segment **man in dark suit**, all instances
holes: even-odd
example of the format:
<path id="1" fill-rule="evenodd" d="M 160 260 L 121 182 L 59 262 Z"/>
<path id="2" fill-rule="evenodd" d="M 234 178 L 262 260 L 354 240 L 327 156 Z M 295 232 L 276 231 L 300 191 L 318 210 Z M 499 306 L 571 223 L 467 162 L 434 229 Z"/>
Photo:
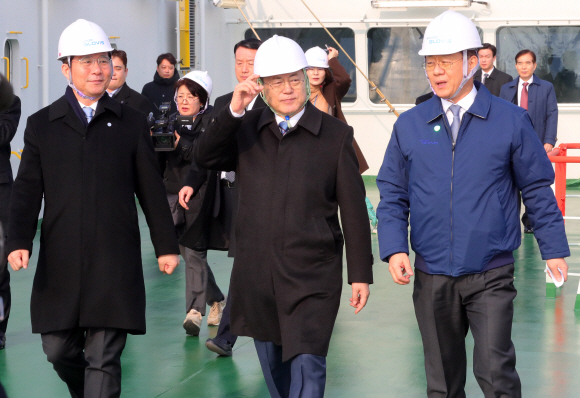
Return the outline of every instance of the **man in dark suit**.
<path id="1" fill-rule="evenodd" d="M 219 216 L 226 235 L 229 239 L 229 256 L 234 257 L 235 236 L 231 232 L 232 221 L 234 217 L 235 199 L 234 189 L 235 183 L 235 171 L 225 172 L 221 171 L 219 175 L 220 188 L 217 192 L 214 202 L 219 203 Z M 244 81 L 253 74 L 255 55 L 262 42 L 254 38 L 250 38 L 239 42 L 234 46 L 235 64 L 235 73 L 238 83 Z M 222 356 L 231 356 L 237 337 L 230 330 L 230 322 L 231 300 L 228 292 L 228 300 L 222 316 L 216 337 L 207 339 L 206 348 Z M 217 98 L 214 104 L 214 110 L 216 114 L 229 105 L 232 99 L 233 91 Z M 192 185 L 185 185 L 180 194 L 180 201 L 184 208 L 194 192 Z M 266 105 L 260 95 L 257 95 L 249 105 L 246 110 L 263 109 Z M 188 246 L 187 241 L 188 233 L 180 240 L 183 245 Z"/>
<path id="2" fill-rule="evenodd" d="M 72 397 L 119 397 L 121 393 L 121 356 L 128 334 L 145 334 L 145 292 L 136 196 L 147 219 L 160 271 L 171 274 L 179 262 L 176 234 L 145 118 L 141 113 L 110 98 L 106 93 L 112 72 L 109 38 L 98 25 L 79 18 L 61 33 L 58 50 L 62 73 L 69 80 L 65 95 L 50 105 L 29 117 L 24 134 L 25 147 L 12 194 L 7 242 L 8 261 L 14 271 L 27 268 L 43 199 L 44 208 L 37 268 L 32 289 L 31 308 L 32 333 L 41 333 L 43 350 L 60 378 L 66 383 Z"/>
<path id="3" fill-rule="evenodd" d="M 236 250 L 230 286 L 232 330 L 234 334 L 252 337 L 271 396 L 302 396 L 316 398 L 323 397 L 326 377 L 326 357 L 340 302 L 343 280 L 343 246 L 346 241 L 348 278 L 352 291 L 350 302 L 358 314 L 367 302 L 373 262 L 364 187 L 353 145 L 353 129 L 338 119 L 319 110 L 311 104 L 307 95 L 308 81 L 306 70 L 308 63 L 300 45 L 287 38 L 275 35 L 260 46 L 256 54 L 254 74 L 236 86 L 230 105 L 219 112 L 199 140 L 193 154 L 198 166 L 237 172 L 238 211 L 234 225 L 236 237 Z M 245 110 L 259 92 L 269 107 L 259 110 Z"/>
<path id="4" fill-rule="evenodd" d="M 474 74 L 474 80 L 482 82 L 492 95 L 498 96 L 500 95 L 501 87 L 505 84 L 512 81 L 513 77 L 506 73 L 501 71 L 494 67 L 494 63 L 496 59 L 497 50 L 495 46 L 489 43 L 483 43 L 481 48 L 478 52 L 479 63 L 481 68 Z"/>
<path id="5" fill-rule="evenodd" d="M 3 111 L 0 112 L 0 223 L 3 227 L 4 234 L 6 231 L 8 221 L 9 205 L 13 182 L 12 170 L 10 161 L 11 151 L 10 141 L 14 138 L 18 127 L 21 114 L 21 100 L 15 95 L 12 104 Z M 11 305 L 10 278 L 5 257 L 0 257 L 0 296 L 3 300 L 5 317 L 0 323 L 0 349 L 4 349 L 6 338 L 5 336 Z"/>
<path id="6" fill-rule="evenodd" d="M 549 152 L 553 149 L 557 139 L 558 107 L 554 87 L 550 82 L 539 79 L 534 73 L 537 67 L 536 60 L 536 54 L 527 48 L 517 53 L 515 58 L 516 66 L 519 76 L 518 78 L 504 85 L 501 89 L 500 97 L 521 107 L 527 110 L 532 122 L 535 131 L 544 147 L 545 151 Z M 522 220 L 525 233 L 533 233 L 533 229 L 529 220 L 526 208 Z"/>
<path id="7" fill-rule="evenodd" d="M 110 84 L 107 89 L 107 94 L 119 102 L 129 106 L 142 112 L 146 115 L 153 111 L 151 103 L 146 97 L 132 89 L 127 85 L 126 80 L 128 74 L 127 59 L 127 55 L 125 51 L 115 49 L 112 52 L 112 56 L 113 72 Z"/>

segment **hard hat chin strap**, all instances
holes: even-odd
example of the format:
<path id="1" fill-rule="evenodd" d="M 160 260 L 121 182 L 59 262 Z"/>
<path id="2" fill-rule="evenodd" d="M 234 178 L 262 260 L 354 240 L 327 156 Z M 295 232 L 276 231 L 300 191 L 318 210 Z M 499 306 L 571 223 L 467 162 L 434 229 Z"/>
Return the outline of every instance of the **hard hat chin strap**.
<path id="1" fill-rule="evenodd" d="M 307 73 L 306 74 L 306 69 L 302 69 L 304 74 L 305 79 L 306 91 L 306 97 L 305 101 L 301 107 L 295 112 L 291 114 L 286 115 L 280 113 L 273 108 L 268 102 L 265 95 L 263 89 L 260 95 L 267 106 L 271 109 L 273 113 L 283 118 L 287 121 L 302 110 L 310 100 L 311 92 L 310 85 Z M 258 79 L 262 82 L 262 86 L 264 85 L 261 79 Z M 294 126 L 289 126 L 290 129 Z"/>
<path id="2" fill-rule="evenodd" d="M 477 63 L 473 69 L 469 73 L 468 70 L 469 66 L 468 63 L 467 50 L 463 50 L 463 76 L 462 81 L 455 93 L 450 97 L 445 100 L 451 100 L 456 97 L 463 88 L 468 81 L 474 76 L 478 69 L 479 65 L 479 58 Z M 425 69 L 425 73 L 428 82 L 433 93 L 437 95 L 436 91 L 435 91 L 430 82 L 429 77 Z"/>
<path id="3" fill-rule="evenodd" d="M 67 60 L 69 68 L 68 84 L 77 94 L 79 96 L 84 99 L 89 99 L 87 100 L 93 101 L 102 97 L 102 95 L 97 97 L 94 97 L 88 96 L 83 93 L 78 89 L 76 87 L 72 81 L 72 70 L 71 57 L 69 56 L 68 55 Z"/>

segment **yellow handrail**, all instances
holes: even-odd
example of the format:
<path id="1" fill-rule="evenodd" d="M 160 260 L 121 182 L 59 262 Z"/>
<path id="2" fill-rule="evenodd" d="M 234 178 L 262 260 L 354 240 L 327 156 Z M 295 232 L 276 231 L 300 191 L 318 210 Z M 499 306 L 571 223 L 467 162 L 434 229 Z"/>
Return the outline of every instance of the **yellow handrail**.
<path id="1" fill-rule="evenodd" d="M 26 85 L 21 89 L 25 89 L 28 88 L 29 84 L 29 62 L 28 58 L 24 57 L 22 59 L 26 61 Z"/>
<path id="2" fill-rule="evenodd" d="M 21 159 L 21 156 L 16 152 L 15 151 L 11 151 L 11 154 L 15 155 L 18 159 Z"/>
<path id="3" fill-rule="evenodd" d="M 7 70 L 6 77 L 9 82 L 10 80 L 10 59 L 7 57 L 3 57 L 4 60 L 6 60 L 7 66 Z"/>

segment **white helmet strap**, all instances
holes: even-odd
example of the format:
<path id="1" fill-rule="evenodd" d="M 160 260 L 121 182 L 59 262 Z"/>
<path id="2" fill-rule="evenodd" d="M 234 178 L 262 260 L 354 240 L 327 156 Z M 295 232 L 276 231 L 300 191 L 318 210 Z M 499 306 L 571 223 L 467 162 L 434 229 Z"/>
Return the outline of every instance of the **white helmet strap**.
<path id="1" fill-rule="evenodd" d="M 93 101 L 102 97 L 102 95 L 97 97 L 94 97 L 88 96 L 83 93 L 77 88 L 76 87 L 72 81 L 72 71 L 71 56 L 67 56 L 67 61 L 69 68 L 68 84 L 77 94 L 77 95 L 84 99 L 89 99 L 87 100 Z"/>
<path id="2" fill-rule="evenodd" d="M 479 65 L 479 58 L 474 68 L 470 72 L 469 70 L 467 51 L 469 50 L 463 50 L 463 76 L 462 81 L 455 93 L 450 97 L 445 100 L 451 100 L 456 97 L 463 88 L 468 81 L 474 76 L 478 69 Z M 437 93 L 433 88 L 431 84 L 426 69 L 425 73 L 431 89 L 435 96 Z"/>

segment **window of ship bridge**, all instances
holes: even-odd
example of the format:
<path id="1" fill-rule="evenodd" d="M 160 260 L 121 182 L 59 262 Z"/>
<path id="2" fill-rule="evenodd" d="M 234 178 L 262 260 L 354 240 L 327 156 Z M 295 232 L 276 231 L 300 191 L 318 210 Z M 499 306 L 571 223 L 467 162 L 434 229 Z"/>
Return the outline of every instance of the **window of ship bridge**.
<path id="1" fill-rule="evenodd" d="M 325 49 L 327 45 L 340 51 L 338 59 L 340 63 L 346 70 L 349 73 L 352 83 L 347 95 L 343 98 L 342 102 L 356 102 L 356 69 L 345 54 L 337 47 L 335 42 L 329 36 L 323 28 L 264 28 L 256 30 L 263 42 L 275 35 L 283 36 L 291 39 L 297 42 L 301 47 L 305 51 L 315 46 Z M 347 28 L 327 28 L 352 58 L 356 59 L 355 49 L 354 30 Z M 256 37 L 249 28 L 245 33 L 245 39 Z"/>
<path id="2" fill-rule="evenodd" d="M 498 51 L 497 55 L 496 66 L 514 77 L 518 76 L 515 66 L 515 56 L 521 49 L 529 49 L 535 52 L 537 59 L 537 67 L 535 74 L 541 79 L 551 82 L 555 89 L 558 103 L 580 103 L 580 26 L 527 26 L 513 27 L 500 27 L 496 33 L 496 44 Z"/>
<path id="3" fill-rule="evenodd" d="M 428 93 L 430 89 L 423 66 L 424 60 L 418 53 L 422 45 L 425 27 L 394 27 L 390 28 L 371 28 L 367 33 L 369 79 L 375 83 L 390 102 L 396 104 L 414 104 L 416 97 Z M 381 97 L 374 91 L 370 91 L 370 100 L 374 103 L 380 103 Z M 482 39 L 482 30 L 478 27 L 478 31 Z"/>

